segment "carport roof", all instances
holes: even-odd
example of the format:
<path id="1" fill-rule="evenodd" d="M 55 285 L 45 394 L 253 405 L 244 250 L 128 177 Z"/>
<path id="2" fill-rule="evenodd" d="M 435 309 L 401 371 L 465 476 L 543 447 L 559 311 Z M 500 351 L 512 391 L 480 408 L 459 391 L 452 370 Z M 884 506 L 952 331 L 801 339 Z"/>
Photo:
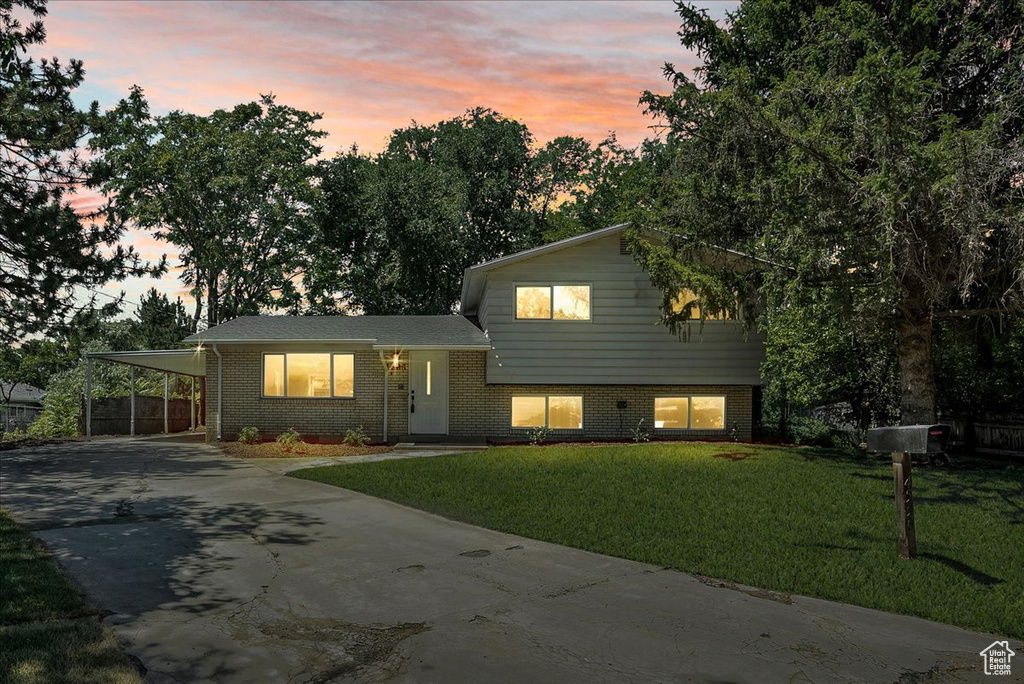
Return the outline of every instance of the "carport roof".
<path id="1" fill-rule="evenodd" d="M 197 377 L 206 377 L 206 364 L 205 351 L 198 349 L 175 349 L 173 350 L 153 350 L 110 352 L 92 352 L 87 354 L 88 358 L 110 361 L 153 370 Z"/>

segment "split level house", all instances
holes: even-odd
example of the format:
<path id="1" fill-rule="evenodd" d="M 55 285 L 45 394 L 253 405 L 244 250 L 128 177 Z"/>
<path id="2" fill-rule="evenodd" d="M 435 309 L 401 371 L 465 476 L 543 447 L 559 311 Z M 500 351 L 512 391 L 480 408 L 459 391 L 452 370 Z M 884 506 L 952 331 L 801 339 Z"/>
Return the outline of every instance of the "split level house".
<path id="1" fill-rule="evenodd" d="M 236 318 L 186 339 L 205 350 L 207 439 L 235 439 L 242 428 L 255 425 L 265 437 L 292 427 L 304 435 L 331 438 L 360 426 L 374 441 L 526 441 L 536 428 L 546 428 L 548 441 L 629 439 L 638 423 L 654 438 L 750 438 L 754 416 L 759 412 L 763 335 L 745 327 L 736 315 L 693 323 L 688 330 L 673 332 L 660 323 L 663 294 L 626 250 L 621 224 L 472 266 L 465 271 L 459 315 L 438 316 L 256 316 Z M 749 268 L 752 257 L 708 247 L 707 253 L 739 268 Z"/>

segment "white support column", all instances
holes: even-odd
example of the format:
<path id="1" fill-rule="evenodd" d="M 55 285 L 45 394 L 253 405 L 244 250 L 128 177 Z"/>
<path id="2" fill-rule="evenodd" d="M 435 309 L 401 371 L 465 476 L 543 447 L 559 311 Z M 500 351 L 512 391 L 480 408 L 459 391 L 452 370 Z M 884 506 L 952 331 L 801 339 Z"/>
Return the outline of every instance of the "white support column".
<path id="1" fill-rule="evenodd" d="M 195 376 L 191 376 L 191 388 L 190 411 L 190 427 L 193 432 L 196 428 L 196 424 L 195 395 L 196 395 L 195 388 Z"/>
<path id="2" fill-rule="evenodd" d="M 93 359 L 88 356 L 87 365 L 86 390 L 86 437 L 91 439 L 92 433 L 92 426 L 91 422 L 92 414 L 92 393 L 93 371 Z"/>
<path id="3" fill-rule="evenodd" d="M 133 364 L 130 368 L 130 435 L 135 437 L 136 431 L 136 398 L 135 391 L 136 387 L 135 382 L 135 367 Z"/>
<path id="4" fill-rule="evenodd" d="M 169 431 L 169 413 L 168 409 L 169 405 L 169 373 L 165 371 L 164 384 L 164 427 L 163 431 L 166 435 Z"/>

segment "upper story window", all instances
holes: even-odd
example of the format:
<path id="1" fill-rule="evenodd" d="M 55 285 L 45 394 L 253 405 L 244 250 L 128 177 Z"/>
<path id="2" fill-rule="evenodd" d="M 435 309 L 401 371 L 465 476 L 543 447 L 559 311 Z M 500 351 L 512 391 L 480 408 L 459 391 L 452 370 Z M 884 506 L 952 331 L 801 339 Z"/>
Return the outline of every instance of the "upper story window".
<path id="1" fill-rule="evenodd" d="M 684 288 L 671 300 L 673 314 L 686 314 L 686 318 L 690 320 L 699 320 L 701 316 L 700 302 L 696 294 L 690 290 Z M 708 312 L 705 316 L 705 320 L 732 320 L 736 318 L 734 308 L 722 313 L 712 314 Z"/>
<path id="2" fill-rule="evenodd" d="M 354 353 L 265 353 L 263 357 L 263 397 L 312 398 L 352 398 L 354 394 Z"/>
<path id="3" fill-rule="evenodd" d="M 548 320 L 587 321 L 591 319 L 591 284 L 567 284 L 565 285 L 516 285 L 515 290 L 516 307 L 515 316 L 517 320 Z"/>

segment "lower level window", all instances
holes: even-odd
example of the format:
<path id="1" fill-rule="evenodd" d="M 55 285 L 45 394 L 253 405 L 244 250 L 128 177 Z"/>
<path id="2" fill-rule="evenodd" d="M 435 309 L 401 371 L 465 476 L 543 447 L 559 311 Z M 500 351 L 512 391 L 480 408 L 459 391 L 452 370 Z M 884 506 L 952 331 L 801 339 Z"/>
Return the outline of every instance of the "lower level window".
<path id="1" fill-rule="evenodd" d="M 554 430 L 582 430 L 583 401 L 581 396 L 513 396 L 512 401 L 512 428 L 547 427 Z"/>
<path id="2" fill-rule="evenodd" d="M 655 408 L 654 427 L 660 429 L 725 430 L 725 396 L 685 396 L 683 397 L 655 397 Z"/>

